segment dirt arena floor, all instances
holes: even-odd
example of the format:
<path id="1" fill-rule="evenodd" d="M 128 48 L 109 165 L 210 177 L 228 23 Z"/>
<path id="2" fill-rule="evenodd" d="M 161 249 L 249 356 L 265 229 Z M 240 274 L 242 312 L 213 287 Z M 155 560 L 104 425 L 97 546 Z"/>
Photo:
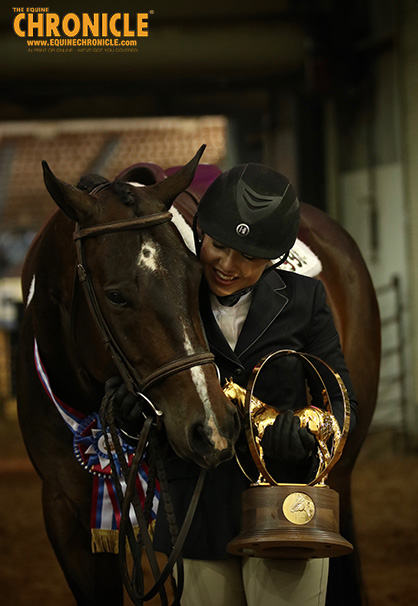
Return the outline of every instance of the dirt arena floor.
<path id="1" fill-rule="evenodd" d="M 418 454 L 405 454 L 401 443 L 384 434 L 371 434 L 367 440 L 355 470 L 353 484 L 355 519 L 367 606 L 418 606 L 418 515 L 417 510 Z M 43 525 L 40 482 L 31 467 L 24 450 L 16 420 L 11 415 L 0 421 L 0 606 L 75 606 L 48 542 Z"/>

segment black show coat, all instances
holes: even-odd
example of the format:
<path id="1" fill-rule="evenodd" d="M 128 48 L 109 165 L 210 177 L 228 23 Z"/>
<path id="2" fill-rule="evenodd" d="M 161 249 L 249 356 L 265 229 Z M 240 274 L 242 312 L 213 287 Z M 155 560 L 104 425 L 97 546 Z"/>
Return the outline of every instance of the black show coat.
<path id="1" fill-rule="evenodd" d="M 280 349 L 289 349 L 312 354 L 324 360 L 340 374 L 349 392 L 351 411 L 351 429 L 354 425 L 357 405 L 330 309 L 327 304 L 325 290 L 321 281 L 282 270 L 272 270 L 264 277 L 255 288 L 250 308 L 234 351 L 229 347 L 212 313 L 207 287 L 202 282 L 200 310 L 208 341 L 223 379 L 231 378 L 240 385 L 246 386 L 254 366 L 265 356 Z M 183 557 L 201 559 L 219 559 L 227 557 L 226 546 L 240 531 L 241 494 L 250 485 L 233 458 L 208 473 L 192 525 L 183 549 Z M 264 368 L 257 382 L 255 395 L 265 402 L 282 409 L 302 407 L 306 405 L 306 391 L 299 363 L 295 357 L 287 357 Z M 183 461 L 172 452 L 167 461 L 167 473 L 178 524 L 182 524 L 199 472 L 199 467 L 192 462 Z M 165 516 L 164 508 L 161 504 L 155 531 L 154 545 L 158 550 L 169 553 L 171 546 Z M 343 404 L 337 384 L 328 389 L 334 413 L 341 425 L 343 418 Z M 321 390 L 316 385 L 311 389 L 312 401 L 322 407 Z M 318 366 L 326 379 L 326 373 Z"/>

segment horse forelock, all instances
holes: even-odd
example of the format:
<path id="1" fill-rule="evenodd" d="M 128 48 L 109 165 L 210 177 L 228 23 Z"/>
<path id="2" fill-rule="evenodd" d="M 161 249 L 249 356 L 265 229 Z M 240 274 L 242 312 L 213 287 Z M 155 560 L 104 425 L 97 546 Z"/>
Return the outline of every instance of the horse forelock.
<path id="1" fill-rule="evenodd" d="M 96 194 L 103 189 L 110 191 L 115 195 L 122 204 L 128 207 L 136 208 L 138 203 L 138 199 L 129 183 L 117 180 L 111 181 L 97 174 L 88 174 L 82 176 L 77 184 L 77 188 L 90 194 Z"/>
<path id="2" fill-rule="evenodd" d="M 81 177 L 77 185 L 77 188 L 89 193 L 93 190 L 100 185 L 103 185 L 109 181 L 100 175 L 96 174 L 86 174 Z"/>
<path id="3" fill-rule="evenodd" d="M 126 207 L 132 209 L 135 216 L 142 216 L 156 212 L 161 212 L 167 210 L 163 201 L 158 199 L 155 195 L 150 195 L 148 186 L 146 185 L 116 180 L 109 183 L 105 189 L 116 197 L 117 201 Z"/>

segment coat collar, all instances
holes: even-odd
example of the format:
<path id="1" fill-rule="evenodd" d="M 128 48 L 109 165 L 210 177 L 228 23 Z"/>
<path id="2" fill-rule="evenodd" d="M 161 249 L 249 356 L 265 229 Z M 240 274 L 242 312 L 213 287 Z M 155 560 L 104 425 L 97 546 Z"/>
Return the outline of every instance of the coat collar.
<path id="1" fill-rule="evenodd" d="M 243 366 L 239 358 L 261 337 L 271 324 L 282 311 L 287 304 L 289 299 L 286 295 L 286 285 L 283 279 L 276 270 L 272 270 L 263 278 L 255 289 L 251 306 L 236 346 L 235 351 L 232 351 L 225 339 L 212 313 L 208 288 L 204 280 L 202 280 L 200 309 L 206 332 L 211 348 L 229 359 L 238 365 Z"/>

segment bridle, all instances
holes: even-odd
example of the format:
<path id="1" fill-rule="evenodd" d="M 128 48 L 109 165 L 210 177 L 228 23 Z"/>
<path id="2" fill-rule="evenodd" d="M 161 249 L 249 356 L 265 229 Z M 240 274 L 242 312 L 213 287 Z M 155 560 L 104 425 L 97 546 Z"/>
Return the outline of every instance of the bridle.
<path id="1" fill-rule="evenodd" d="M 73 238 L 76 244 L 77 258 L 77 267 L 79 280 L 83 287 L 90 311 L 98 327 L 105 345 L 109 350 L 116 366 L 121 376 L 128 388 L 134 395 L 141 396 L 154 385 L 168 377 L 198 365 L 202 365 L 215 362 L 213 354 L 207 352 L 192 354 L 170 361 L 144 377 L 140 377 L 136 370 L 129 361 L 113 336 L 100 307 L 91 278 L 86 267 L 84 243 L 85 239 L 112 233 L 130 230 L 140 230 L 166 223 L 172 219 L 172 213 L 165 211 L 129 219 L 110 222 L 104 224 L 81 229 L 77 223 Z M 159 410 L 146 397 L 144 398 L 152 408 L 158 419 L 162 418 L 163 413 Z M 95 193 L 107 183 L 90 192 Z"/>
<path id="2" fill-rule="evenodd" d="M 85 294 L 91 314 L 94 318 L 105 345 L 109 350 L 120 375 L 131 393 L 142 398 L 152 408 L 157 423 L 153 424 L 151 416 L 146 416 L 145 423 L 140 435 L 131 469 L 127 468 L 123 453 L 118 451 L 119 442 L 113 417 L 113 406 L 110 393 L 105 394 L 100 411 L 102 427 L 108 425 L 127 483 L 126 495 L 122 494 L 114 460 L 110 457 L 113 478 L 122 510 L 121 523 L 119 534 L 119 558 L 124 584 L 133 602 L 141 605 L 159 592 L 163 604 L 167 603 L 164 584 L 176 562 L 179 576 L 175 598 L 173 605 L 179 605 L 183 584 L 183 568 L 181 550 L 192 521 L 206 473 L 205 469 L 201 470 L 183 525 L 178 534 L 173 513 L 170 531 L 173 543 L 173 549 L 162 572 L 160 573 L 148 534 L 147 525 L 147 516 L 138 502 L 135 486 L 138 466 L 142 460 L 146 443 L 153 444 L 156 436 L 151 430 L 153 425 L 160 429 L 163 413 L 143 394 L 154 385 L 175 374 L 199 365 L 214 363 L 214 356 L 209 352 L 191 354 L 171 361 L 161 366 L 146 376 L 141 377 L 129 361 L 113 336 L 100 307 L 92 281 L 86 266 L 84 241 L 88 238 L 125 231 L 141 230 L 171 222 L 172 214 L 166 211 L 85 228 L 81 228 L 77 222 L 73 236 L 77 253 L 77 273 Z M 126 566 L 125 550 L 128 539 L 133 558 L 134 570 L 142 570 L 141 554 L 129 520 L 129 509 L 133 505 L 140 529 L 141 540 L 150 563 L 155 582 L 153 588 L 145 595 L 143 589 L 138 592 L 134 582 L 129 577 Z M 160 479 L 161 493 L 165 500 L 167 512 L 173 510 L 164 468 L 159 458 L 159 450 L 153 447 L 153 456 L 156 460 L 157 474 Z M 98 186 L 89 194 L 91 195 L 111 184 L 107 182 Z M 110 446 L 106 430 L 104 436 L 108 449 Z M 152 482 L 151 488 L 147 490 L 147 495 L 153 495 Z"/>

